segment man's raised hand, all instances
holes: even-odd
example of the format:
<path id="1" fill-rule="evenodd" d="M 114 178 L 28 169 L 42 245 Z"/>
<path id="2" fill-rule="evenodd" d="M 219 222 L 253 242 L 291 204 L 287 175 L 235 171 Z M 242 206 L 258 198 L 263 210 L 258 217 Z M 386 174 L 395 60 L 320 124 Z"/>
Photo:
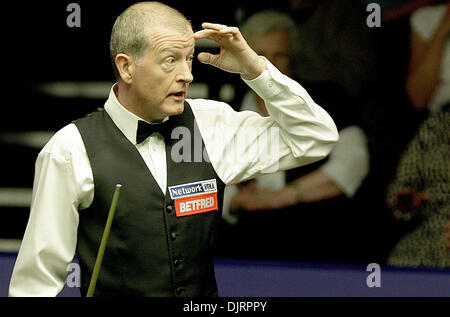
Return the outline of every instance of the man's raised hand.
<path id="1" fill-rule="evenodd" d="M 198 55 L 199 62 L 212 65 L 228 72 L 234 73 L 238 73 L 245 79 L 250 80 L 259 76 L 266 68 L 266 63 L 264 59 L 256 54 L 250 47 L 245 40 L 237 27 L 230 27 L 222 24 L 202 23 L 203 30 L 194 33 L 194 38 L 197 40 L 202 38 L 206 38 L 214 41 L 220 45 L 220 54 L 212 54 L 203 52 Z"/>

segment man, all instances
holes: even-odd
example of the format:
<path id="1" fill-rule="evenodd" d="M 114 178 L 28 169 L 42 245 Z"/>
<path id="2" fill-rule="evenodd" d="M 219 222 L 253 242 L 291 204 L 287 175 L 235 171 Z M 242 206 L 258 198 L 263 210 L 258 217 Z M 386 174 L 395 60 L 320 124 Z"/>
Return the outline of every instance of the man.
<path id="1" fill-rule="evenodd" d="M 62 288 L 67 274 L 66 269 L 76 253 L 82 270 L 81 293 L 85 294 L 92 272 L 115 183 L 123 184 L 105 255 L 94 296 L 217 296 L 213 259 L 215 224 L 219 221 L 224 186 L 257 176 L 265 171 L 290 168 L 315 161 L 327 155 L 338 138 L 336 127 L 327 113 L 313 102 L 301 86 L 283 75 L 265 59 L 250 49 L 237 28 L 216 24 L 204 23 L 201 31 L 193 33 L 191 25 L 181 13 L 156 1 L 134 4 L 120 15 L 113 26 L 110 48 L 113 65 L 118 81 L 112 88 L 104 109 L 67 126 L 58 132 L 41 151 L 36 163 L 36 172 L 30 217 L 11 280 L 10 296 L 55 296 Z M 221 46 L 220 54 L 199 53 L 200 61 L 240 75 L 244 81 L 264 98 L 271 114 L 267 119 L 252 113 L 237 113 L 226 104 L 209 100 L 186 100 L 189 83 L 194 79 L 191 72 L 195 41 L 202 38 L 214 40 Z M 273 151 L 266 160 L 257 154 L 267 150 L 269 146 Z M 252 140 L 243 147 L 238 146 L 243 134 Z M 280 131 L 268 139 L 266 134 L 268 130 Z M 153 134 L 150 129 L 158 126 L 163 128 Z"/>

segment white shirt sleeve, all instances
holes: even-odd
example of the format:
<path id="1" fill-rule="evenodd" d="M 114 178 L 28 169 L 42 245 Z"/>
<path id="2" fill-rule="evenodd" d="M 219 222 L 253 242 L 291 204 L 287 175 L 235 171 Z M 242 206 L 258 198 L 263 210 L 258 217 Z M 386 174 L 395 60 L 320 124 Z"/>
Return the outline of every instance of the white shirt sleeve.
<path id="1" fill-rule="evenodd" d="M 234 184 L 264 174 L 292 168 L 311 163 L 327 156 L 339 138 L 335 124 L 329 115 L 319 106 L 315 103 L 300 84 L 279 72 L 271 63 L 267 61 L 267 68 L 258 78 L 245 82 L 264 100 L 270 116 L 265 118 L 252 111 L 235 112 L 228 104 L 202 99 L 189 100 L 196 118 L 211 162 L 222 181 L 227 184 Z"/>
<path id="2" fill-rule="evenodd" d="M 48 297 L 57 295 L 64 286 L 68 272 L 68 266 L 72 261 L 75 254 L 79 216 L 78 209 L 86 208 L 90 204 L 93 197 L 92 173 L 89 164 L 79 133 L 75 126 L 72 124 L 57 132 L 37 157 L 30 216 L 14 268 L 10 283 L 9 296 L 43 296 Z M 74 147 L 82 147 L 74 151 Z M 74 160 L 78 166 L 74 168 Z"/>
<path id="3" fill-rule="evenodd" d="M 357 126 L 349 126 L 339 131 L 340 135 L 340 139 L 331 153 L 328 160 L 320 168 L 320 170 L 329 176 L 334 182 L 344 193 L 348 197 L 352 197 L 356 192 L 369 172 L 370 166 L 370 157 L 367 142 L 367 138 L 363 130 Z"/>

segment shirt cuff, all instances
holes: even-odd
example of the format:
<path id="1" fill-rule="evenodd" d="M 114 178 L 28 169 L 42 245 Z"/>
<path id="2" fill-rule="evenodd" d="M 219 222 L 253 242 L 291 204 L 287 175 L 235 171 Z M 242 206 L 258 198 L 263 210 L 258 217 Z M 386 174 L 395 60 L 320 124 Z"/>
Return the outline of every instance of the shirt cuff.
<path id="1" fill-rule="evenodd" d="M 278 69 L 275 68 L 266 58 L 262 56 L 266 60 L 267 68 L 256 78 L 251 80 L 247 80 L 241 77 L 246 84 L 263 99 L 269 99 L 273 96 L 279 94 L 282 90 L 279 80 L 276 79 L 282 76 Z"/>

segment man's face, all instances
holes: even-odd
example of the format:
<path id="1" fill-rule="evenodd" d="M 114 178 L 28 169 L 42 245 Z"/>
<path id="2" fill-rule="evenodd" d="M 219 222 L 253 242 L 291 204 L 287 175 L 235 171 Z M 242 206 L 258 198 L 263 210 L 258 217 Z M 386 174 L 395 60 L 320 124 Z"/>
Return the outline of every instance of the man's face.
<path id="1" fill-rule="evenodd" d="M 252 47 L 257 54 L 265 56 L 272 64 L 284 74 L 288 76 L 293 76 L 293 71 L 291 63 L 291 48 L 289 35 L 285 32 L 277 30 L 273 30 L 261 35 L 254 37 L 251 44 Z"/>
<path id="2" fill-rule="evenodd" d="M 150 32 L 150 40 L 153 45 L 144 56 L 143 56 L 134 64 L 133 83 L 133 92 L 138 102 L 151 121 L 156 121 L 161 120 L 167 116 L 179 114 L 184 110 L 184 102 L 190 82 L 193 80 L 192 71 L 192 65 L 195 43 L 192 30 L 182 33 L 166 28 L 159 28 Z"/>

